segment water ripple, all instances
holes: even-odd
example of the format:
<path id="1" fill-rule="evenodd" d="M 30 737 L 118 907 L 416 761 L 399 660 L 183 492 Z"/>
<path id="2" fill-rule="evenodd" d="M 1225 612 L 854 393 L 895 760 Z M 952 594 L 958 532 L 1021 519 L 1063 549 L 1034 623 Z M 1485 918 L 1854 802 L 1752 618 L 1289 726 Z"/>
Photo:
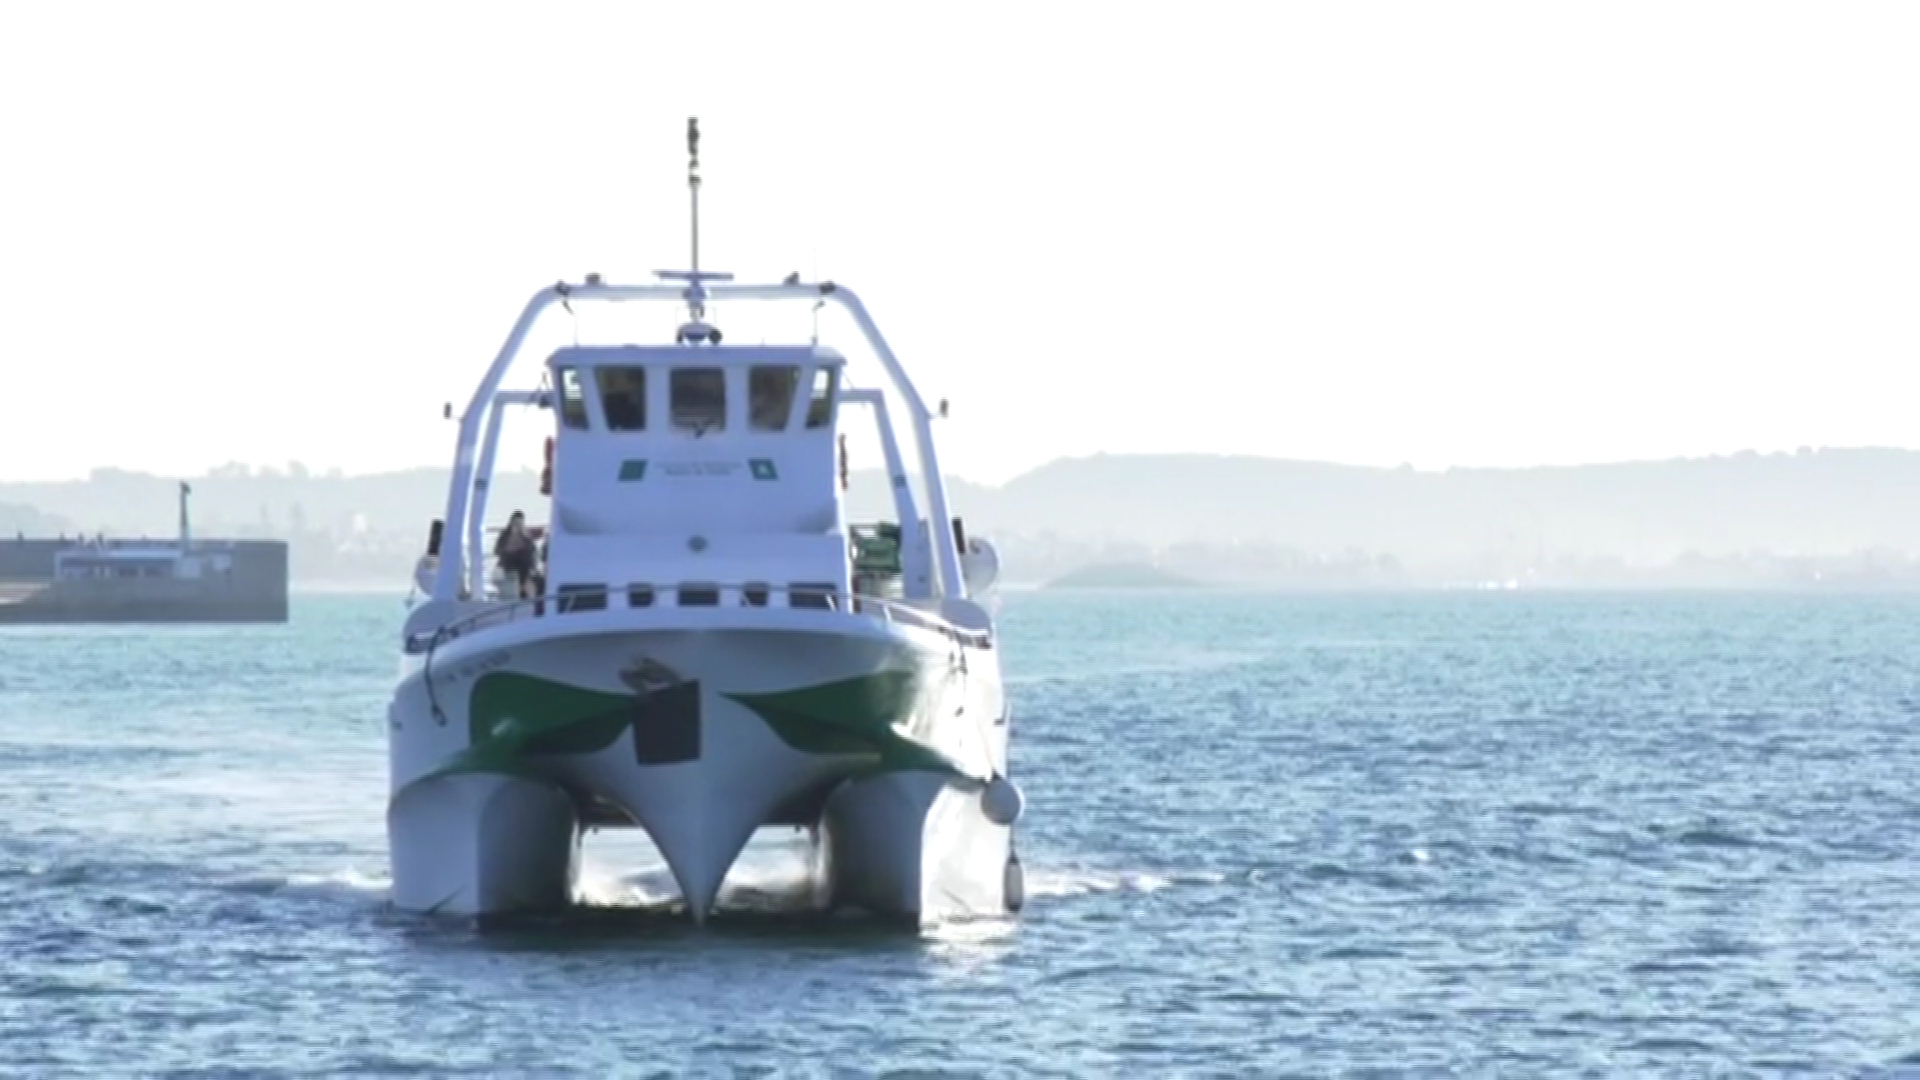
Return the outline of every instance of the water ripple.
<path id="1" fill-rule="evenodd" d="M 393 670 L 389 599 L 302 598 L 293 627 L 260 633 L 211 629 L 0 634 L 0 1076 L 344 1076 L 1794 1076 L 1920 1077 L 1920 939 L 1913 916 L 1920 602 L 1869 598 L 1186 597 L 1010 596 L 1006 640 L 1016 705 L 1014 769 L 1028 789 L 1029 907 L 1021 919 L 952 924 L 916 938 L 797 911 L 791 852 L 769 840 L 729 883 L 727 915 L 697 933 L 674 910 L 670 881 L 641 843 L 590 843 L 586 905 L 569 917 L 491 933 L 401 916 L 386 907 L 383 708 Z"/>

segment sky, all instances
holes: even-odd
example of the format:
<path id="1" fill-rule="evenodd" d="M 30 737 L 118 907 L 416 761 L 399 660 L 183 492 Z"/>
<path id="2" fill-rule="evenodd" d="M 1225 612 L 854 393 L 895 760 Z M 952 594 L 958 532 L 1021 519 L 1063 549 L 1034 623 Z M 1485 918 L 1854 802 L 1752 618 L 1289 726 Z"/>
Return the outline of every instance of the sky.
<path id="1" fill-rule="evenodd" d="M 637 279 L 687 262 L 684 120 L 702 118 L 702 264 L 755 279 L 817 273 L 858 290 L 927 398 L 952 403 L 938 433 L 949 472 L 993 483 L 1060 456 L 1136 452 L 1242 453 L 1390 466 L 1523 466 L 1827 446 L 1920 446 L 1914 390 L 1920 332 L 1920 4 L 1886 3 L 836 4 L 378 4 L 0 4 L 0 479 L 54 479 L 112 465 L 191 475 L 231 460 L 361 472 L 449 463 L 455 438 L 440 405 L 465 400 L 530 294 L 559 278 Z M 523 424 L 506 459 L 533 460 L 539 431 Z"/>

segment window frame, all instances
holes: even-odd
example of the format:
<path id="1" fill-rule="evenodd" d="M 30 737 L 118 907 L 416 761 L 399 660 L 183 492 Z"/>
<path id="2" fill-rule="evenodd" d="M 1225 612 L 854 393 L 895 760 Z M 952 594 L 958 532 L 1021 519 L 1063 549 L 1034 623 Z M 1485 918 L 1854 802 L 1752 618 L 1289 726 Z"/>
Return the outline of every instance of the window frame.
<path id="1" fill-rule="evenodd" d="M 676 366 L 668 369 L 668 427 L 674 431 L 691 433 L 698 437 L 711 433 L 723 433 L 727 430 L 728 388 L 727 367 L 715 365 L 707 366 Z M 681 382 L 683 377 L 716 378 L 719 391 L 717 408 L 712 410 L 712 422 L 702 426 L 697 422 L 682 419 L 679 399 L 682 391 Z"/>
<path id="2" fill-rule="evenodd" d="M 813 431 L 832 426 L 836 415 L 841 378 L 841 365 L 820 363 L 813 366 L 808 392 L 804 399 L 806 408 L 803 418 L 803 430 Z M 824 396 L 820 394 L 821 373 L 826 375 Z"/>
<path id="3" fill-rule="evenodd" d="M 554 366 L 555 412 L 561 426 L 571 430 L 591 430 L 590 409 L 587 403 L 587 382 L 579 376 L 579 366 L 571 364 L 559 364 Z M 573 381 L 573 389 L 577 396 L 575 401 L 569 401 L 567 382 L 570 376 Z"/>
<path id="4" fill-rule="evenodd" d="M 605 431 L 623 434 L 643 434 L 649 430 L 649 398 L 650 368 L 646 365 L 622 364 L 604 364 L 595 366 L 594 392 L 599 399 L 601 420 Z M 609 409 L 609 401 L 627 391 L 617 390 L 610 391 L 605 378 L 612 371 L 638 375 L 637 393 L 638 401 L 637 423 L 632 426 L 615 424 L 613 415 Z"/>
<path id="5" fill-rule="evenodd" d="M 796 402 L 802 397 L 799 393 L 803 365 L 791 363 L 765 363 L 748 365 L 747 370 L 748 412 L 748 427 L 750 431 L 762 434 L 779 434 L 792 430 L 796 417 Z M 754 384 L 756 377 L 764 372 L 785 373 L 790 382 L 785 392 L 784 406 L 781 410 L 777 424 L 770 426 L 763 425 L 756 414 Z"/>

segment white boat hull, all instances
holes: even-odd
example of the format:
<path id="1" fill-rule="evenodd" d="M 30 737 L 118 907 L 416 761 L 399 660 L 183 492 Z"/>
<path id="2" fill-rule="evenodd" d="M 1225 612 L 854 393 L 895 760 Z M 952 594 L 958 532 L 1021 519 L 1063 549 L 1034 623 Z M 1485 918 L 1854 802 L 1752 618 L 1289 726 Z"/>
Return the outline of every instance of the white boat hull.
<path id="1" fill-rule="evenodd" d="M 479 915 L 494 912 L 558 911 L 570 903 L 577 883 L 581 825 L 574 803 L 563 788 L 550 782 L 489 773 L 453 774 L 414 785 L 397 794 L 388 807 L 388 820 L 393 877 L 392 900 L 400 909 L 429 914 Z"/>
<path id="2" fill-rule="evenodd" d="M 696 220 L 693 270 L 661 271 L 658 283 L 558 282 L 531 297 L 462 412 L 444 516 L 433 519 L 415 583 L 427 598 L 410 611 L 400 634 L 410 662 L 390 708 L 390 848 L 397 907 L 478 916 L 557 908 L 571 900 L 583 830 L 642 827 L 666 861 L 695 920 L 705 920 L 727 871 L 757 827 L 792 824 L 813 829 L 828 899 L 918 921 L 1017 909 L 1022 891 L 1012 839 L 1021 799 L 1006 775 L 1008 730 L 991 598 L 999 556 L 952 512 L 933 434 L 934 417 L 857 294 L 838 282 L 741 283 L 699 267 Z M 539 603 L 488 602 L 487 505 L 507 406 L 553 410 L 540 489 L 548 522 L 539 540 Z M 543 314 L 595 302 L 686 304 L 671 345 L 571 343 L 548 354 L 539 389 L 509 389 L 504 382 Z M 884 376 L 882 385 L 851 386 L 847 356 L 823 343 L 731 345 L 707 318 L 707 302 L 798 302 L 843 310 Z M 849 522 L 844 418 L 850 405 L 870 416 L 893 497 L 891 520 Z M 697 123 L 689 120 L 690 188 L 698 191 Z"/>
<path id="3" fill-rule="evenodd" d="M 835 612 L 752 611 L 654 626 L 623 611 L 528 619 L 443 643 L 403 682 L 390 708 L 392 792 L 388 815 L 394 905 L 406 911 L 481 916 L 553 910 L 573 901 L 582 832 L 592 823 L 643 827 L 667 862 L 695 921 L 705 921 L 727 872 L 756 829 L 768 824 L 812 825 L 822 837 L 830 902 L 918 923 L 958 916 L 996 915 L 1018 906 L 1017 873 L 1009 896 L 1012 823 L 985 791 L 1005 771 L 1006 711 L 994 652 L 933 631 Z"/>
<path id="4" fill-rule="evenodd" d="M 978 792 L 956 788 L 935 773 L 899 772 L 846 783 L 829 799 L 824 825 L 829 885 L 836 900 L 880 915 L 924 923 L 1016 910 L 1020 905 L 1020 886 L 1009 887 L 1008 869 L 1012 859 L 1012 827 L 997 825 L 981 812 Z"/>

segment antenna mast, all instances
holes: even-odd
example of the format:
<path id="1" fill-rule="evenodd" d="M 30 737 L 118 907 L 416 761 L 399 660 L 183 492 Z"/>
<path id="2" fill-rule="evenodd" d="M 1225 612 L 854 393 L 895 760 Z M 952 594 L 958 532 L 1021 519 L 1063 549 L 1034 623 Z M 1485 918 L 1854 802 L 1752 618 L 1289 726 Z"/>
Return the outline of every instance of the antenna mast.
<path id="1" fill-rule="evenodd" d="M 699 258 L 699 193 L 702 182 L 699 171 L 699 130 L 697 117 L 690 117 L 687 123 L 688 173 L 691 219 L 690 227 L 691 269 L 683 271 L 662 270 L 654 273 L 661 279 L 687 282 L 684 294 L 689 312 L 689 321 L 676 332 L 676 341 L 682 343 L 706 342 L 717 345 L 721 339 L 720 330 L 705 323 L 706 281 L 732 281 L 732 273 L 700 271 Z"/>
<path id="2" fill-rule="evenodd" d="M 689 156 L 688 177 L 691 217 L 691 269 L 693 278 L 696 282 L 700 279 L 699 260 L 699 194 L 701 183 L 699 172 L 699 133 L 697 117 L 689 117 L 687 125 L 687 143 Z M 703 315 L 703 304 L 697 299 L 692 301 L 692 315 L 697 319 Z"/>

